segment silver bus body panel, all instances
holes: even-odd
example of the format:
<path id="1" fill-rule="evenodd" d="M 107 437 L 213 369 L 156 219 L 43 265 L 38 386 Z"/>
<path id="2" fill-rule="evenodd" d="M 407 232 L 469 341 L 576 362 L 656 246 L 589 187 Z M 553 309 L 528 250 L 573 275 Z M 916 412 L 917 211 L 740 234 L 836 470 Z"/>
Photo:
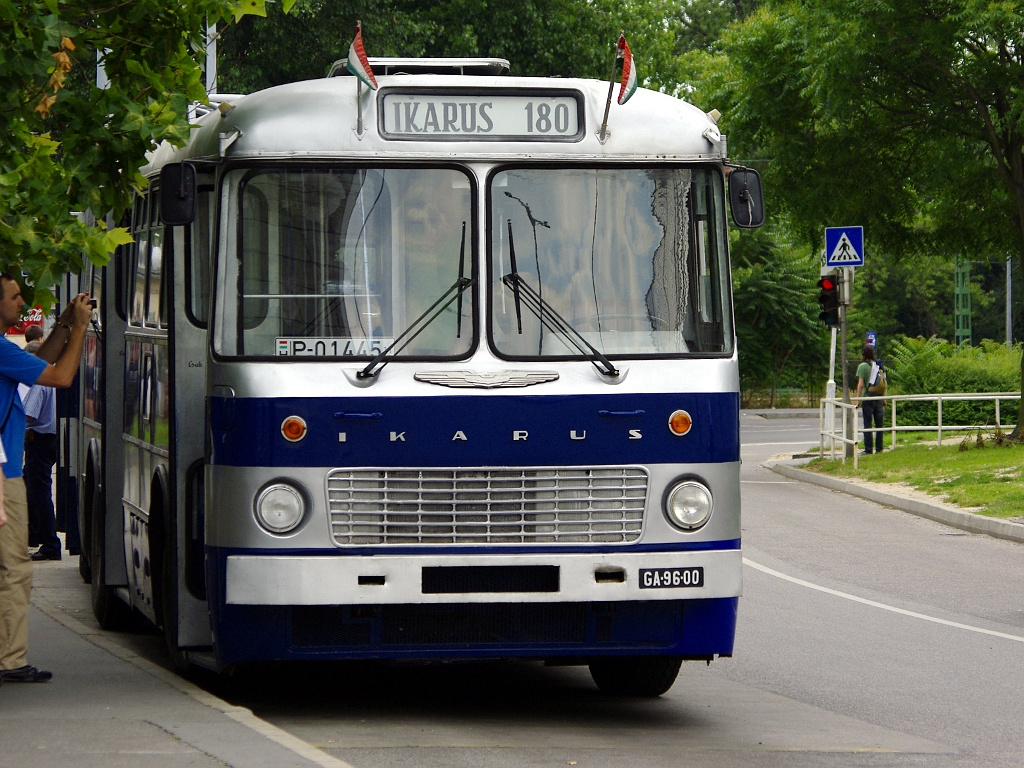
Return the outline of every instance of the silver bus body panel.
<path id="1" fill-rule="evenodd" d="M 522 389 L 522 395 L 580 395 L 738 392 L 739 383 L 735 357 L 676 360 L 616 360 L 622 375 L 612 384 L 587 361 L 512 361 L 498 359 L 481 343 L 470 359 L 445 363 L 404 361 L 399 359 L 387 365 L 369 386 L 353 380 L 366 363 L 248 361 L 243 363 L 213 360 L 210 372 L 210 386 L 231 387 L 236 397 L 267 398 L 286 393 L 304 397 L 417 396 L 451 396 L 451 389 L 415 379 L 415 375 L 421 372 L 463 370 L 485 373 L 501 371 L 557 371 L 558 379 Z M 516 392 L 507 388 L 463 388 L 458 393 L 473 397 L 501 396 Z"/>
<path id="2" fill-rule="evenodd" d="M 300 550 L 327 550 L 334 554 L 359 555 L 360 546 L 340 546 L 333 540 L 327 500 L 326 477 L 334 467 L 329 465 L 322 467 L 247 467 L 207 466 L 207 546 L 229 549 Z M 624 549 L 656 545 L 673 545 L 682 548 L 709 542 L 735 541 L 740 538 L 739 462 L 684 465 L 653 464 L 642 468 L 648 473 L 648 489 L 643 517 L 643 533 L 639 540 L 627 545 L 605 545 Z M 714 510 L 708 523 L 698 531 L 684 532 L 672 527 L 663 513 L 664 490 L 683 474 L 700 477 L 714 495 Z M 273 535 L 256 523 L 254 504 L 260 490 L 276 480 L 283 480 L 305 492 L 307 507 L 303 520 L 297 529 L 286 535 Z M 430 545 L 379 545 L 362 549 L 401 551 Z M 488 549 L 496 551 L 525 545 L 485 544 Z M 593 465 L 575 465 L 567 461 L 564 467 L 572 469 L 603 469 Z M 409 467 L 388 467 L 399 471 L 416 469 Z M 375 470 L 377 467 L 353 467 L 357 470 Z M 532 548 L 542 550 L 544 545 L 532 544 Z M 579 548 L 596 546 L 591 544 L 579 544 Z"/>
<path id="3" fill-rule="evenodd" d="M 232 556 L 227 557 L 226 598 L 227 604 L 258 605 L 357 605 L 434 603 L 571 602 L 698 599 L 736 597 L 742 594 L 742 553 L 738 550 L 700 552 L 571 554 L 459 555 L 455 554 L 358 557 Z M 502 567 L 556 566 L 560 572 L 557 592 L 506 592 L 426 593 L 422 587 L 423 568 L 461 567 Z M 683 568 L 703 568 L 703 585 L 669 588 L 644 588 L 639 579 L 640 569 L 668 570 Z M 620 574 L 621 582 L 601 577 L 608 573 Z"/>
<path id="4" fill-rule="evenodd" d="M 584 129 L 581 140 L 574 142 L 513 141 L 497 143 L 477 141 L 414 141 L 385 139 L 378 134 L 377 95 L 362 89 L 364 132 L 358 135 L 355 78 L 329 78 L 282 85 L 239 98 L 225 116 L 217 110 L 201 118 L 186 148 L 178 150 L 163 146 L 152 152 L 150 170 L 167 162 L 189 158 L 238 160 L 273 159 L 333 160 L 337 159 L 446 162 L 507 162 L 527 159 L 546 162 L 723 162 L 726 157 L 726 137 L 716 140 L 703 135 L 717 136 L 717 125 L 699 108 L 668 95 L 639 88 L 626 105 L 612 104 L 604 143 L 599 136 L 608 86 L 607 82 L 577 79 L 558 80 L 510 77 L 422 76 L 380 76 L 380 96 L 392 89 L 422 88 L 433 91 L 471 87 L 509 93 L 518 89 L 577 91 L 583 95 Z M 221 137 L 232 137 L 231 146 L 221 153 Z"/>

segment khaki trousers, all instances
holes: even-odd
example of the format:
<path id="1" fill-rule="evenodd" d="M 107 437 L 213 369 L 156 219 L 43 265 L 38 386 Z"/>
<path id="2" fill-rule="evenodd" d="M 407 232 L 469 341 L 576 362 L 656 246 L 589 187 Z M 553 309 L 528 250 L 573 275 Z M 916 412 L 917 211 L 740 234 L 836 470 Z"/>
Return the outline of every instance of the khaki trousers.
<path id="1" fill-rule="evenodd" d="M 8 520 L 7 524 L 0 528 L 0 669 L 8 670 L 27 665 L 28 626 L 31 582 L 32 578 L 32 562 L 28 553 L 28 512 L 25 486 L 22 478 L 4 479 L 4 507 Z"/>

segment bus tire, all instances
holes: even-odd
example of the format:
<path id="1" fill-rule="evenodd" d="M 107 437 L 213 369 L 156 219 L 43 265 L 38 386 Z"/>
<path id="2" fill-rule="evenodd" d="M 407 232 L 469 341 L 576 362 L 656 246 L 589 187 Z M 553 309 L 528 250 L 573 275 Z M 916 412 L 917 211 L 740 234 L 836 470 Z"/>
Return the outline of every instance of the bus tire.
<path id="1" fill-rule="evenodd" d="M 89 561 L 86 556 L 84 551 L 78 555 L 78 568 L 80 576 L 85 584 L 91 584 L 92 578 L 92 573 Z"/>
<path id="2" fill-rule="evenodd" d="M 94 615 L 102 630 L 126 630 L 134 624 L 133 609 L 119 598 L 116 592 L 116 587 L 108 586 L 105 582 L 105 535 L 104 531 L 105 509 L 103 493 L 95 495 L 91 518 L 91 541 L 89 562 L 92 574 L 91 585 L 91 602 Z"/>
<path id="3" fill-rule="evenodd" d="M 154 587 L 155 611 L 172 667 L 176 671 L 183 674 L 190 666 L 186 655 L 178 646 L 178 585 L 176 518 L 168 500 L 165 483 L 161 477 L 154 481 L 151 496 L 155 503 L 150 511 L 150 520 L 158 523 L 150 528 L 151 557 L 154 561 L 154 574 L 156 581 Z"/>
<path id="4" fill-rule="evenodd" d="M 94 500 L 98 495 L 95 478 L 96 478 L 95 464 L 91 447 L 82 489 L 83 493 L 82 503 L 80 509 L 80 521 L 79 525 L 82 539 L 78 567 L 80 575 L 84 583 L 91 584 L 92 578 L 91 556 L 92 530 L 92 521 L 94 514 Z"/>
<path id="5" fill-rule="evenodd" d="M 667 692 L 676 680 L 682 660 L 677 657 L 646 656 L 648 657 L 611 657 L 591 660 L 589 664 L 590 673 L 595 683 L 602 692 L 613 695 L 640 697 L 657 697 Z"/>

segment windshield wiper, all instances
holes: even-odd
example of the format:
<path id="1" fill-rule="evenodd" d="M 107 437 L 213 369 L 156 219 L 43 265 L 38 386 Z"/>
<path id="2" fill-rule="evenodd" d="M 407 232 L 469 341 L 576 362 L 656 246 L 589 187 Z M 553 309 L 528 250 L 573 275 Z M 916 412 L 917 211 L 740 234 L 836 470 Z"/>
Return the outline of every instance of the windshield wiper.
<path id="1" fill-rule="evenodd" d="M 516 295 L 517 314 L 520 302 L 524 305 L 535 315 L 545 328 L 566 340 L 576 348 L 582 356 L 591 361 L 602 375 L 610 377 L 618 376 L 619 372 L 606 356 L 598 350 L 528 284 L 517 272 L 513 271 L 502 278 L 503 283 Z"/>
<path id="2" fill-rule="evenodd" d="M 465 261 L 465 248 L 466 222 L 462 223 L 462 241 L 459 260 L 459 278 L 419 317 L 415 320 L 385 349 L 372 359 L 368 365 L 357 373 L 357 378 L 364 379 L 376 376 L 388 362 L 397 357 L 405 347 L 409 344 L 438 317 L 443 313 L 452 302 L 458 300 L 457 311 L 457 338 L 461 338 L 462 295 L 467 288 L 474 284 L 474 280 L 464 277 Z"/>
<path id="3" fill-rule="evenodd" d="M 363 369 L 357 373 L 357 378 L 362 379 L 375 377 L 385 365 L 393 359 L 440 315 L 453 302 L 462 295 L 464 291 L 474 283 L 472 279 L 460 277 L 422 315 L 415 320 L 385 349 L 381 352 Z"/>

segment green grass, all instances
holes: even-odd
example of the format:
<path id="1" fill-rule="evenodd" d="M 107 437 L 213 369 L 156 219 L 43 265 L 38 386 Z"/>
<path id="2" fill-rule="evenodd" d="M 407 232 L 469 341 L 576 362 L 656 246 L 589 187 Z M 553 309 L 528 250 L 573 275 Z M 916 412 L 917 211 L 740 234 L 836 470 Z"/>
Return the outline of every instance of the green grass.
<path id="1" fill-rule="evenodd" d="M 902 482 L 928 494 L 943 497 L 950 503 L 964 507 L 980 507 L 975 513 L 1001 518 L 1024 517 L 1024 446 L 1006 443 L 998 446 L 990 436 L 983 441 L 985 447 L 979 447 L 976 433 L 964 438 L 962 434 L 949 439 L 945 434 L 942 446 L 924 443 L 909 444 L 901 437 L 895 450 L 873 455 L 858 457 L 859 469 L 854 469 L 852 458 L 844 464 L 840 460 L 816 459 L 805 468 L 835 476 L 884 483 Z"/>

